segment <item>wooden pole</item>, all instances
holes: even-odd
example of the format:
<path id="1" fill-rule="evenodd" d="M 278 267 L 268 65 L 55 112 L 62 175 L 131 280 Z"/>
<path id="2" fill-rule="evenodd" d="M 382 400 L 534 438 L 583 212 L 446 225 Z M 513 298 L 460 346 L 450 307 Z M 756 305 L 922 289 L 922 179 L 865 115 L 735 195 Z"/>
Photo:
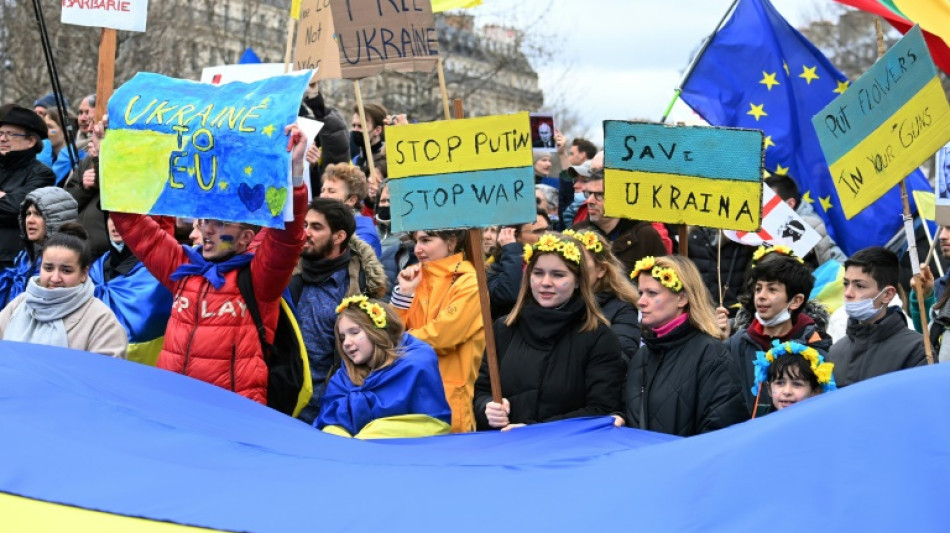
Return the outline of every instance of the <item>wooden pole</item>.
<path id="1" fill-rule="evenodd" d="M 116 47 L 116 29 L 104 28 L 101 30 L 99 51 L 95 116 L 95 121 L 99 122 L 107 112 L 108 101 L 114 91 L 114 78 Z"/>
<path id="2" fill-rule="evenodd" d="M 722 242 L 724 238 L 723 232 L 720 228 L 718 231 L 717 252 L 717 279 L 719 291 L 719 307 L 723 307 L 723 288 L 721 272 Z"/>
<path id="3" fill-rule="evenodd" d="M 438 76 L 445 120 L 450 120 L 451 118 L 446 84 L 442 57 L 440 55 L 437 63 L 437 70 Z"/>
<path id="4" fill-rule="evenodd" d="M 678 232 L 678 252 L 680 256 L 684 257 L 688 257 L 688 226 L 685 224 L 680 224 Z"/>
<path id="5" fill-rule="evenodd" d="M 930 250 L 933 250 L 936 242 L 937 242 L 934 236 L 931 235 L 927 221 L 927 220 L 921 217 L 926 236 L 930 245 Z M 935 262 L 935 266 L 938 273 L 941 278 L 944 274 L 943 267 L 939 258 Z M 932 256 L 929 251 L 926 260 L 922 263 L 929 265 Z"/>
<path id="6" fill-rule="evenodd" d="M 291 16 L 288 21 L 287 35 L 285 47 L 284 62 L 284 72 L 287 73 L 291 71 L 292 56 L 293 48 L 293 40 L 296 24 L 296 20 Z"/>
<path id="7" fill-rule="evenodd" d="M 503 400 L 493 327 L 490 309 L 490 304 L 484 258 L 482 246 L 482 236 L 480 228 L 473 228 L 468 230 L 469 237 L 466 252 L 474 266 L 478 285 L 479 298 L 484 329 L 487 364 L 488 366 L 493 402 L 501 404 Z M 461 99 L 455 99 L 453 103 L 455 119 L 465 118 Z"/>
<path id="8" fill-rule="evenodd" d="M 939 241 L 939 235 L 942 230 L 943 226 L 938 226 L 938 230 L 937 233 L 938 237 L 930 241 L 930 247 L 926 256 L 926 258 L 923 263 L 928 264 L 931 260 L 935 251 L 937 244 Z M 939 258 L 937 262 L 939 265 Z"/>
<path id="9" fill-rule="evenodd" d="M 903 178 L 900 182 L 901 197 L 903 206 L 903 218 L 910 262 L 915 276 L 920 276 L 920 266 L 919 255 L 917 251 L 915 233 L 913 229 L 913 218 L 911 213 L 906 182 Z M 928 320 L 922 287 L 918 284 L 916 291 L 926 357 L 928 364 L 934 364 L 933 349 L 930 341 Z M 875 24 L 877 39 L 877 46 L 879 59 L 885 55 L 886 49 L 880 18 L 875 18 Z"/>
<path id="10" fill-rule="evenodd" d="M 361 121 L 365 152 L 370 175 L 367 179 L 372 179 L 375 174 L 375 165 L 373 157 L 369 132 L 366 119 L 365 111 L 359 81 L 357 78 L 354 82 L 355 94 L 357 102 L 359 116 Z M 382 126 L 381 124 L 376 126 Z"/>

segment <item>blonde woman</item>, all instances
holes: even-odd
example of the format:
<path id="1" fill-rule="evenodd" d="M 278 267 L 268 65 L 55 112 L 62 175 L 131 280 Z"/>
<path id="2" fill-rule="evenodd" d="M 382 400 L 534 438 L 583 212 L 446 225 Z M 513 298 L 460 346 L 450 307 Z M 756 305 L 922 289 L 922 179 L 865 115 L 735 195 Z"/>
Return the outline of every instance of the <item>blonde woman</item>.
<path id="1" fill-rule="evenodd" d="M 527 264 L 517 300 L 511 314 L 494 322 L 503 400 L 499 403 L 492 401 L 487 364 L 483 364 L 476 385 L 474 407 L 479 430 L 498 429 L 505 431 L 523 425 L 584 416 L 604 416 L 620 411 L 624 368 L 620 355 L 620 344 L 601 312 L 589 282 L 580 242 L 562 234 L 546 233 L 533 245 L 525 245 L 524 254 Z"/>
<path id="2" fill-rule="evenodd" d="M 689 436 L 723 428 L 750 418 L 742 392 L 742 380 L 730 352 L 720 340 L 713 306 L 699 273 L 691 261 L 676 255 L 656 258 L 647 257 L 637 262 L 631 276 L 637 283 L 640 294 L 639 303 L 644 344 L 629 363 L 625 392 L 625 423 L 632 427 L 683 436 Z"/>
<path id="3" fill-rule="evenodd" d="M 378 301 L 359 295 L 344 299 L 337 308 L 336 347 L 344 365 L 333 375 L 320 402 L 322 408 L 313 426 L 328 433 L 364 439 L 425 436 L 450 432 L 451 411 L 445 397 L 435 351 L 427 344 L 406 333 L 403 324 L 391 309 Z"/>

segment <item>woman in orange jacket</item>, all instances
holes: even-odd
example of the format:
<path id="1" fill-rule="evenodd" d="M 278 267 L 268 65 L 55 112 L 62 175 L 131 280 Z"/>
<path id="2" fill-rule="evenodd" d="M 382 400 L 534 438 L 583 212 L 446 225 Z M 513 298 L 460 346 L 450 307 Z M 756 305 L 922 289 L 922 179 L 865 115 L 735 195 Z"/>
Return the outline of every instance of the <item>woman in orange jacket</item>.
<path id="1" fill-rule="evenodd" d="M 477 377 L 485 344 L 476 277 L 473 265 L 462 254 L 467 236 L 466 230 L 432 230 L 415 232 L 413 236 L 416 242 L 414 251 L 420 263 L 408 267 L 399 273 L 391 302 L 411 335 L 431 345 L 439 355 L 439 367 L 447 399 L 452 411 L 452 433 L 475 431 L 475 421 L 473 409 L 474 384 Z"/>

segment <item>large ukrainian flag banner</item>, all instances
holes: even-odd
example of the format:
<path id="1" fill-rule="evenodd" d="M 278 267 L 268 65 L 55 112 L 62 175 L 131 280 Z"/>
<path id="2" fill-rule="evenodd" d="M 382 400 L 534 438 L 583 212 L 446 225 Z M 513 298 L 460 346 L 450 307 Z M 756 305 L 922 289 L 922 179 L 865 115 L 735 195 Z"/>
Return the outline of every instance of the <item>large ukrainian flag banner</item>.
<path id="1" fill-rule="evenodd" d="M 119 88 L 109 101 L 110 133 L 104 138 L 100 160 L 102 208 L 111 211 L 218 219 L 284 228 L 284 206 L 288 199 L 290 164 L 284 127 L 296 122 L 302 95 L 312 75 L 310 70 L 251 83 L 234 82 L 218 86 L 171 78 L 154 73 L 139 73 Z"/>
<path id="2" fill-rule="evenodd" d="M 812 119 L 846 217 L 850 219 L 877 200 L 950 140 L 950 108 L 919 26 L 915 26 L 845 92 L 833 100 Z"/>

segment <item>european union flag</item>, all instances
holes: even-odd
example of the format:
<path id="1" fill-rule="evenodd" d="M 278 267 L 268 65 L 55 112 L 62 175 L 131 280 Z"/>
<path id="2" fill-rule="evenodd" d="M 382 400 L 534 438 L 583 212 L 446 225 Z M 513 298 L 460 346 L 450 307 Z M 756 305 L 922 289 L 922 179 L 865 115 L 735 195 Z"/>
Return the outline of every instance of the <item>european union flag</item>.
<path id="1" fill-rule="evenodd" d="M 739 0 L 732 17 L 713 38 L 684 85 L 681 98 L 709 123 L 715 125 L 759 129 L 765 132 L 765 167 L 774 174 L 787 175 L 796 181 L 803 196 L 825 222 L 831 236 L 848 255 L 868 246 L 886 244 L 902 226 L 902 206 L 898 186 L 849 221 L 842 210 L 811 119 L 836 96 L 847 89 L 849 82 L 816 48 L 778 13 L 768 0 Z M 906 181 L 909 190 L 933 190 L 918 169 Z"/>

